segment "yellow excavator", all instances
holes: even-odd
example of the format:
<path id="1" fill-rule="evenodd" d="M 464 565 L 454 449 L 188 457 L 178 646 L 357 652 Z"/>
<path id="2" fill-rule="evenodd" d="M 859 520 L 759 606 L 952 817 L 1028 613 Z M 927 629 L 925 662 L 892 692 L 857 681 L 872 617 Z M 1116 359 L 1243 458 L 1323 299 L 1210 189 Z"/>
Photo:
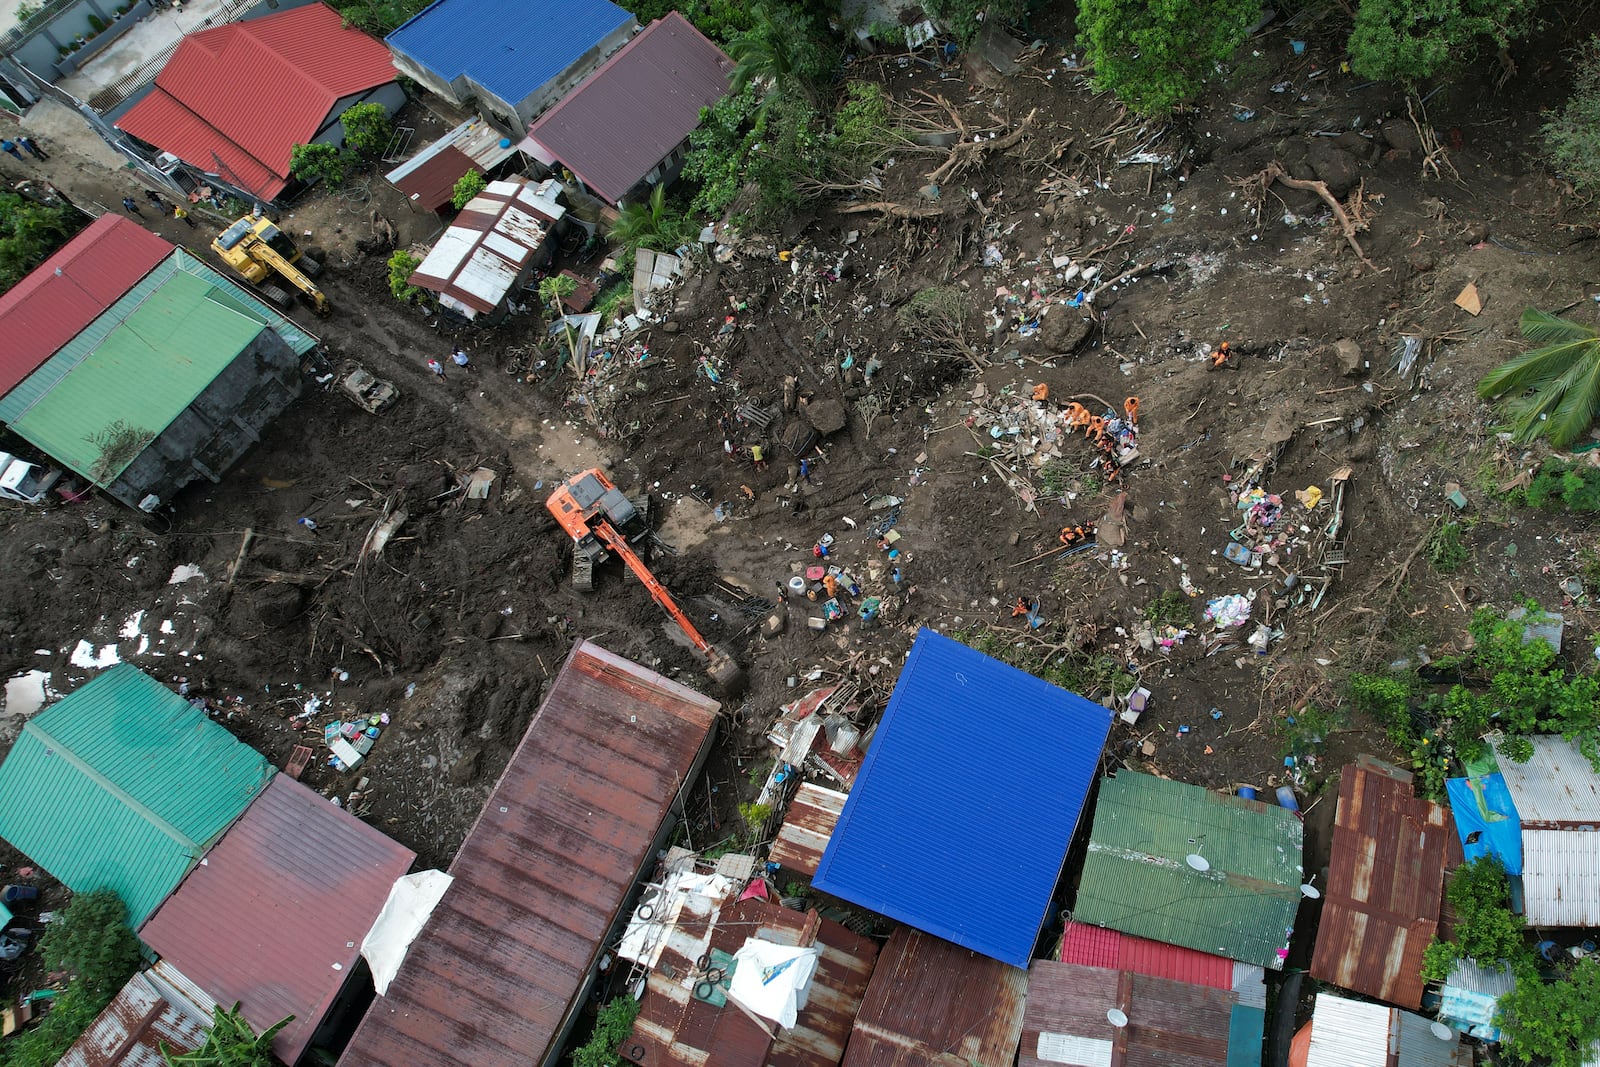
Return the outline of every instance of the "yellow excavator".
<path id="1" fill-rule="evenodd" d="M 332 310 L 328 298 L 312 280 L 321 271 L 321 265 L 303 251 L 267 217 L 250 215 L 239 219 L 222 232 L 212 243 L 211 248 L 228 266 L 281 308 L 288 308 L 292 302 L 291 294 L 278 284 L 281 279 L 304 294 L 320 315 L 326 316 Z"/>

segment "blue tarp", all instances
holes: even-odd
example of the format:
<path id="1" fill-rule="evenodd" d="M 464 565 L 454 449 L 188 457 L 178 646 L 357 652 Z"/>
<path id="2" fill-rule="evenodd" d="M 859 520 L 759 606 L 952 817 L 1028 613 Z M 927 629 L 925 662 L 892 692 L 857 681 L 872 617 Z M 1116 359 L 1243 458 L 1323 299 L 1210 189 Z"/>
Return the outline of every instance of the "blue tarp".
<path id="1" fill-rule="evenodd" d="M 1451 808 L 1465 857 L 1469 861 L 1487 853 L 1497 855 L 1509 875 L 1520 875 L 1522 871 L 1522 850 L 1520 821 L 1502 775 L 1496 773 L 1479 777 L 1448 779 L 1446 785 Z"/>
<path id="2" fill-rule="evenodd" d="M 812 882 L 813 887 L 1016 967 L 1027 967 L 1097 769 L 1111 721 L 1108 709 L 924 628 L 918 635 Z"/>

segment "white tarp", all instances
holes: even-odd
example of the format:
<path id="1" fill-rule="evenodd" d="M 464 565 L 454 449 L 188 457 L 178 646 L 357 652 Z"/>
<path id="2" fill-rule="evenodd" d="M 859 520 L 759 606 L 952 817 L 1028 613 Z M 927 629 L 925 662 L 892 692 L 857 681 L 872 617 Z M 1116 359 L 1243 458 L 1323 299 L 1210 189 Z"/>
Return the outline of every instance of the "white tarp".
<path id="1" fill-rule="evenodd" d="M 728 895 L 734 883 L 725 876 L 673 868 L 660 885 L 647 886 L 618 946 L 617 955 L 623 959 L 653 967 L 691 897 L 704 897 L 706 903 L 689 908 L 690 912 L 704 918 Z"/>
<path id="2" fill-rule="evenodd" d="M 396 880 L 380 913 L 361 944 L 361 952 L 371 968 L 374 985 L 378 994 L 383 995 L 400 968 L 412 942 L 419 933 L 453 880 L 451 876 L 439 870 L 428 870 L 403 876 Z"/>
<path id="3" fill-rule="evenodd" d="M 789 1027 L 795 1026 L 799 1010 L 805 1006 L 820 952 L 816 947 L 802 948 L 777 944 L 757 938 L 749 938 L 734 955 L 735 965 L 728 994 L 757 1014 Z"/>

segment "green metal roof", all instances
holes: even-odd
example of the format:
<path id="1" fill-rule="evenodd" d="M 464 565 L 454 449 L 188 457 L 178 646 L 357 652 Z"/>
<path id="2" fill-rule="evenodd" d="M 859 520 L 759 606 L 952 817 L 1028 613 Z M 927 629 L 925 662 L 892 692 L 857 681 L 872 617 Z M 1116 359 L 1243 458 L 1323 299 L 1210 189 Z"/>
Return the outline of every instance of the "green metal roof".
<path id="1" fill-rule="evenodd" d="M 12 424 L 13 429 L 56 460 L 89 477 L 103 449 L 93 439 L 119 425 L 137 431 L 149 441 L 160 435 L 263 329 L 260 323 L 213 298 L 213 285 L 187 274 L 176 274 L 150 295 L 117 329 L 107 334 L 98 348 Z M 109 484 L 143 449 L 129 449 L 123 458 L 99 476 L 99 485 Z"/>
<path id="2" fill-rule="evenodd" d="M 1303 827 L 1298 816 L 1289 810 L 1218 793 L 1193 785 L 1126 771 L 1102 781 L 1073 917 L 1083 922 L 1279 970 L 1301 896 Z"/>
<path id="3" fill-rule="evenodd" d="M 76 892 L 111 887 L 124 899 L 135 927 L 159 905 L 276 772 L 266 759 L 136 667 L 119 664 L 28 721 L 0 769 L 0 836 Z"/>

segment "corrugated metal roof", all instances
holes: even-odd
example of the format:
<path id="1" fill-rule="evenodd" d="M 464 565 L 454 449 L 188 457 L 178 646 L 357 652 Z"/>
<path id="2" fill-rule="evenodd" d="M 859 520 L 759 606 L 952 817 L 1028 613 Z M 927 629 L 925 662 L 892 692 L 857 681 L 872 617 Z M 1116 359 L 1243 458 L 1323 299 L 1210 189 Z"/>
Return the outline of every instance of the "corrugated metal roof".
<path id="1" fill-rule="evenodd" d="M 165 285 L 175 274 L 184 273 L 203 280 L 213 287 L 209 299 L 274 330 L 297 355 L 302 355 L 318 344 L 317 338 L 185 250 L 178 248 L 153 268 L 106 311 L 83 328 L 25 380 L 0 399 L 0 422 L 14 422 L 74 369 L 96 352 L 107 336 L 122 326 L 127 318 L 143 307 L 150 294 Z"/>
<path id="2" fill-rule="evenodd" d="M 910 927 L 898 927 L 882 949 L 846 1047 L 842 1067 L 1001 1067 L 1012 1064 L 1020 1044 L 1029 973 Z"/>
<path id="3" fill-rule="evenodd" d="M 0 835 L 76 893 L 111 887 L 127 903 L 130 923 L 137 926 L 167 895 L 275 773 L 271 764 L 197 709 L 131 665 L 112 668 L 27 722 L 0 769 Z"/>
<path id="4" fill-rule="evenodd" d="M 836 923 L 756 898 L 716 906 L 707 896 L 689 896 L 650 974 L 635 1029 L 621 1045 L 622 1058 L 644 1067 L 832 1067 L 839 1062 L 878 954 L 876 944 Z M 780 1028 L 776 1040 L 761 1031 L 735 1004 L 719 1007 L 692 996 L 701 972 L 696 961 L 714 950 L 733 955 L 750 936 L 784 945 L 819 945 L 823 954 L 794 1028 Z"/>
<path id="5" fill-rule="evenodd" d="M 464 76 L 515 107 L 561 74 L 620 27 L 634 20 L 633 15 L 606 0 L 437 0 L 387 36 L 389 46 L 449 83 Z M 506 32 L 484 32 L 492 26 Z"/>
<path id="6" fill-rule="evenodd" d="M 710 107 L 727 94 L 734 62 L 674 10 L 650 25 L 532 124 L 527 135 L 607 201 L 618 202 L 699 125 L 701 109 Z"/>
<path id="7" fill-rule="evenodd" d="M 1047 1067 L 1052 1064 L 1097 1062 L 1170 1067 L 1229 1067 L 1234 1000 L 1227 990 L 1128 972 L 1075 965 L 1049 960 L 1035 960 L 1031 965 L 1018 1067 Z M 1241 1045 L 1253 1051 L 1259 1064 L 1262 1032 L 1258 1029 L 1253 1036 L 1241 1032 Z M 1107 1013 L 1113 1008 L 1126 1014 L 1128 1022 L 1122 1027 L 1113 1026 Z M 1063 1057 L 1070 1048 L 1077 1056 Z"/>
<path id="8" fill-rule="evenodd" d="M 1530 926 L 1600 926 L 1600 776 L 1574 744 L 1556 736 L 1530 736 L 1534 755 L 1524 763 L 1513 762 L 1500 748 L 1501 737 L 1491 737 L 1506 786 L 1522 826 L 1522 874 L 1525 915 Z"/>
<path id="9" fill-rule="evenodd" d="M 0 395 L 7 394 L 118 299 L 167 256 L 174 246 L 127 218 L 109 213 L 102 215 L 8 291 L 0 295 L 0 335 L 7 339 L 0 353 Z"/>
<path id="10" fill-rule="evenodd" d="M 1110 722 L 1109 710 L 924 628 L 914 643 L 814 879 L 814 887 L 1014 965 L 1027 966 L 1096 770 Z M 920 875 L 909 879 L 896 857 L 914 857 Z M 1003 894 L 992 891 L 997 877 L 1006 883 Z"/>
<path id="11" fill-rule="evenodd" d="M 546 242 L 551 226 L 565 214 L 565 208 L 555 202 L 550 183 L 535 186 L 522 178 L 492 182 L 462 210 L 407 281 L 411 284 L 439 293 L 443 302 L 471 317 L 492 311 L 506 298 L 526 267 Z"/>
<path id="12" fill-rule="evenodd" d="M 278 775 L 139 931 L 142 940 L 222 1004 L 239 1003 L 242 1015 L 260 1032 L 292 1014 L 296 1018 L 275 1037 L 272 1051 L 287 1064 L 297 1062 L 359 959 L 361 943 L 384 904 L 393 882 L 409 870 L 415 854 L 286 775 Z"/>
<path id="13" fill-rule="evenodd" d="M 1438 928 L 1445 871 L 1461 864 L 1461 849 L 1446 807 L 1415 796 L 1410 773 L 1369 758 L 1343 769 L 1329 867 L 1329 875 L 1310 972 L 1314 978 L 1372 997 L 1410 1008 L 1419 1007 L 1425 986 L 1420 974 L 1424 952 Z"/>
<path id="14" fill-rule="evenodd" d="M 1066 924 L 1058 956 L 1063 963 L 1120 970 L 1225 990 L 1233 990 L 1236 963 L 1230 959 L 1069 920 Z"/>
<path id="15" fill-rule="evenodd" d="M 451 200 L 455 183 L 471 169 L 490 172 L 517 150 L 511 139 L 480 116 L 463 122 L 387 174 L 386 179 L 407 195 L 416 208 L 437 211 Z"/>
<path id="16" fill-rule="evenodd" d="M 801 783 L 789 805 L 784 820 L 770 851 L 768 860 L 808 876 L 814 875 L 836 825 L 848 795 L 810 782 Z"/>
<path id="17" fill-rule="evenodd" d="M 587 642 L 577 643 L 449 869 L 454 880 L 409 951 L 386 995 L 376 998 L 339 1062 L 342 1067 L 521 1067 L 543 1061 L 581 994 L 642 867 L 655 863 L 654 842 L 674 803 L 711 743 L 719 703 Z"/>
<path id="18" fill-rule="evenodd" d="M 321 3 L 199 31 L 186 36 L 156 79 L 154 90 L 117 122 L 118 127 L 204 171 L 266 199 L 274 199 L 288 182 L 291 147 L 312 141 L 340 99 L 381 86 L 396 79 L 389 54 L 380 42 L 343 23 L 339 14 Z M 273 106 L 263 107 L 263 86 L 269 86 Z"/>
<path id="19" fill-rule="evenodd" d="M 1125 771 L 1102 781 L 1074 913 L 1078 921 L 1108 926 L 1125 932 L 1281 970 L 1300 897 L 1303 826 L 1295 812 L 1144 774 Z M 1187 860 L 1192 854 L 1204 858 L 1206 870 L 1196 870 Z"/>
<path id="20" fill-rule="evenodd" d="M 88 1026 L 57 1063 L 57 1067 L 168 1067 L 160 1046 L 164 1044 L 176 1055 L 197 1051 L 210 1028 L 210 1016 L 185 999 L 159 987 L 149 974 L 141 972 L 133 975 L 102 1012 Z"/>
<path id="21" fill-rule="evenodd" d="M 1555 735 L 1527 737 L 1533 748 L 1532 757 L 1524 763 L 1514 762 L 1499 748 L 1504 739 L 1496 735 L 1490 738 L 1495 745 L 1500 770 L 1524 829 L 1600 828 L 1600 777 L 1575 744 Z"/>
<path id="22" fill-rule="evenodd" d="M 1409 1012 L 1379 1004 L 1360 1002 L 1321 991 L 1316 997 L 1310 1041 L 1305 1067 L 1472 1067 L 1472 1052 L 1453 1031 L 1447 1040 L 1433 1035 L 1431 1021 Z"/>
<path id="23" fill-rule="evenodd" d="M 102 452 L 102 435 L 119 425 L 149 434 L 150 441 L 161 434 L 264 328 L 260 323 L 218 299 L 210 282 L 179 272 L 147 296 L 119 327 L 107 334 L 97 349 L 10 423 L 13 430 L 59 462 L 90 478 Z M 110 484 L 140 453 L 134 450 L 97 480 L 101 486 Z"/>
<path id="24" fill-rule="evenodd" d="M 1464 1029 L 1470 1028 L 1471 1035 L 1489 1041 L 1498 1040 L 1499 1032 L 1494 1025 L 1496 1009 L 1499 998 L 1512 991 L 1517 983 L 1510 966 L 1502 964 L 1493 970 L 1481 967 L 1471 960 L 1458 960 L 1440 989 L 1440 1005 L 1438 1011 L 1440 1019 Z"/>

